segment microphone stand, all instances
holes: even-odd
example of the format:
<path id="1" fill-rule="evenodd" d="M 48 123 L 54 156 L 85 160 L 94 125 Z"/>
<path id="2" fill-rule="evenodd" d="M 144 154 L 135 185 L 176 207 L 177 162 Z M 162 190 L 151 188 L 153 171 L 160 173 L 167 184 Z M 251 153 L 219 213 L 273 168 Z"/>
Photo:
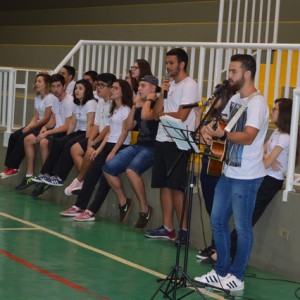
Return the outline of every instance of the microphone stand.
<path id="1" fill-rule="evenodd" d="M 196 282 L 187 275 L 188 256 L 189 250 L 189 242 L 191 222 L 192 204 L 193 200 L 194 176 L 194 166 L 195 160 L 194 155 L 195 153 L 190 149 L 187 154 L 192 157 L 188 165 L 188 169 L 190 168 L 191 170 L 188 175 L 188 179 L 183 199 L 181 216 L 180 221 L 180 232 L 179 241 L 177 245 L 175 265 L 172 266 L 171 271 L 164 279 L 157 279 L 157 282 L 161 282 L 161 284 L 156 290 L 154 294 L 152 295 L 151 300 L 155 299 L 160 291 L 165 299 L 176 300 L 182 299 L 192 294 L 192 293 L 196 293 L 201 299 L 207 299 L 201 291 L 200 288 L 205 288 L 207 285 Z M 184 215 L 187 208 L 187 237 L 185 249 L 183 259 L 183 268 L 180 264 L 181 241 L 182 227 Z M 181 294 L 177 294 L 179 289 L 184 289 Z M 189 143 L 188 139 L 186 143 Z"/>
<path id="2" fill-rule="evenodd" d="M 198 126 L 192 134 L 191 134 L 194 139 L 195 139 L 197 132 L 201 130 L 201 129 L 205 124 L 209 116 L 210 118 L 214 110 L 217 103 L 221 96 L 221 93 L 219 93 L 214 96 L 214 101 L 212 101 L 212 103 L 208 111 L 200 122 Z"/>

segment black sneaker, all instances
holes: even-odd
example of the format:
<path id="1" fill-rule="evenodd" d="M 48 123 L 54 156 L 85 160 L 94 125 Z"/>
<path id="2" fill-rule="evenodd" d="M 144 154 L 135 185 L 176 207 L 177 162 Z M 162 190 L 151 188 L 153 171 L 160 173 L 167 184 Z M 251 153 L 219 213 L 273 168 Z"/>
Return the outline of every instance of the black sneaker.
<path id="1" fill-rule="evenodd" d="M 213 266 L 214 266 L 214 265 L 216 261 L 217 260 L 213 259 L 211 256 L 206 258 L 202 260 L 201 259 L 201 263 L 206 265 Z"/>
<path id="2" fill-rule="evenodd" d="M 180 241 L 180 245 L 183 247 L 185 247 L 187 244 L 187 230 L 179 230 L 178 235 L 175 241 L 175 244 L 178 245 Z"/>
<path id="3" fill-rule="evenodd" d="M 44 183 L 41 183 L 37 184 L 36 188 L 32 191 L 31 196 L 35 198 L 39 196 L 44 193 L 44 192 L 50 188 L 51 188 L 51 185 L 49 185 Z"/>
<path id="4" fill-rule="evenodd" d="M 196 258 L 202 260 L 207 258 L 211 256 L 211 255 L 215 253 L 215 251 L 213 250 L 211 246 L 208 247 L 202 250 L 200 250 L 196 256 Z"/>
<path id="5" fill-rule="evenodd" d="M 25 176 L 22 180 L 20 184 L 16 187 L 14 188 L 17 190 L 22 190 L 36 183 L 32 179 L 36 177 L 33 175 L 29 177 Z"/>
<path id="6" fill-rule="evenodd" d="M 139 214 L 139 218 L 135 226 L 136 229 L 141 230 L 145 228 L 151 217 L 153 212 L 153 208 L 152 207 L 148 205 L 148 212 L 146 213 L 140 212 Z"/>
<path id="7" fill-rule="evenodd" d="M 120 222 L 122 223 L 126 222 L 127 219 L 132 208 L 133 204 L 132 200 L 130 199 L 126 199 L 126 204 L 122 206 L 119 205 L 120 215 Z"/>

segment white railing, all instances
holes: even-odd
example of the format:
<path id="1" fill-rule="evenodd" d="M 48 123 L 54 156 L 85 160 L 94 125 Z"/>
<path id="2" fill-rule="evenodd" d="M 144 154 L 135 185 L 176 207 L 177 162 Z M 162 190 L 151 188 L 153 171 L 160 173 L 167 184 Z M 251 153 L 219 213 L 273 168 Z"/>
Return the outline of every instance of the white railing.
<path id="1" fill-rule="evenodd" d="M 300 44 L 268 44 L 224 43 L 150 42 L 99 41 L 85 41 L 81 40 L 76 45 L 57 67 L 53 72 L 58 72 L 61 67 L 65 64 L 71 64 L 78 69 L 78 78 L 81 78 L 84 72 L 88 70 L 95 70 L 99 73 L 104 72 L 110 72 L 115 74 L 119 77 L 124 77 L 127 69 L 132 65 L 135 59 L 140 58 L 145 58 L 150 62 L 153 73 L 161 80 L 165 73 L 164 58 L 166 52 L 173 47 L 182 47 L 189 53 L 189 65 L 188 72 L 198 83 L 201 97 L 205 98 L 209 97 L 214 86 L 226 77 L 226 73 L 231 55 L 235 53 L 247 53 L 255 56 L 257 63 L 257 67 L 256 84 L 267 99 L 271 106 L 275 98 L 283 96 L 286 97 L 292 97 L 291 89 L 300 86 L 300 74 L 298 71 L 300 64 Z"/>
<path id="2" fill-rule="evenodd" d="M 280 0 L 220 0 L 219 11 L 218 31 L 217 36 L 217 42 L 226 41 L 224 42 L 260 43 L 277 43 L 278 30 L 280 6 Z"/>
<path id="3" fill-rule="evenodd" d="M 28 115 L 32 116 L 34 95 L 33 86 L 36 75 L 40 72 L 47 72 L 51 74 L 52 70 L 44 70 L 12 68 L 0 67 L 0 121 L 1 127 L 5 127 L 7 134 L 11 133 L 12 129 L 16 129 L 21 127 L 28 123 Z M 28 114 L 28 110 L 30 110 L 30 114 Z"/>
<path id="4" fill-rule="evenodd" d="M 15 73 L 16 73 L 15 69 L 11 68 L 0 68 L 0 114 L 1 126 L 6 127 L 7 131 L 11 131 L 12 127 L 14 111 L 15 85 L 14 87 L 15 77 Z"/>
<path id="5" fill-rule="evenodd" d="M 298 140 L 299 121 L 300 109 L 300 88 L 296 88 L 293 92 L 294 96 L 293 97 L 292 120 L 292 123 L 290 135 L 290 143 L 288 163 L 288 170 L 286 176 L 286 182 L 285 189 L 283 193 L 283 201 L 287 202 L 288 196 L 288 192 L 294 191 L 295 186 L 300 187 L 300 174 L 295 174 L 295 169 Z"/>
<path id="6" fill-rule="evenodd" d="M 189 63 L 188 74 L 198 82 L 201 99 L 210 97 L 214 86 L 222 80 L 226 78 L 227 70 L 231 55 L 235 53 L 247 53 L 255 56 L 257 63 L 256 85 L 264 95 L 271 107 L 273 104 L 274 99 L 281 97 L 293 97 L 292 92 L 294 88 L 300 86 L 300 44 L 266 44 L 232 43 L 158 42 L 136 42 L 114 41 L 86 41 L 80 40 L 70 52 L 55 69 L 54 73 L 58 72 L 64 64 L 72 64 L 77 70 L 77 79 L 82 78 L 84 72 L 88 70 L 95 70 L 99 73 L 106 72 L 110 72 L 115 74 L 119 77 L 124 78 L 126 72 L 137 58 L 143 58 L 149 61 L 154 74 L 161 80 L 165 73 L 165 66 L 164 61 L 166 52 L 173 47 L 182 47 L 188 52 L 189 58 Z M 32 82 L 27 78 L 39 72 L 36 70 L 22 70 L 16 69 L 15 81 L 14 88 L 11 95 L 15 95 L 21 88 L 25 95 L 22 98 L 24 102 L 23 114 L 27 112 L 26 111 L 27 100 L 30 99 L 29 91 L 32 91 Z M 10 125 L 7 122 L 7 129 L 16 125 L 13 121 Z M 16 110 L 13 110 L 11 120 L 15 119 Z M 23 115 L 21 126 L 25 125 L 25 119 Z M 14 104 L 6 104 L 10 107 L 14 107 Z M 16 79 L 20 77 L 21 81 Z M 14 101 L 14 97 L 10 97 Z"/>

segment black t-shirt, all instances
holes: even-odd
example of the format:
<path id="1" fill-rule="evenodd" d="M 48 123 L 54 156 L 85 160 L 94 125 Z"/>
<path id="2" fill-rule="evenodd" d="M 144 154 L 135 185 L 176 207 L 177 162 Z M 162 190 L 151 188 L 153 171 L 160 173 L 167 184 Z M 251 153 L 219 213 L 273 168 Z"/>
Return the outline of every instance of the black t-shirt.
<path id="1" fill-rule="evenodd" d="M 134 120 L 138 122 L 134 130 L 139 130 L 139 133 L 137 139 L 137 145 L 148 147 L 154 147 L 154 144 L 157 132 L 159 122 L 155 120 L 147 121 L 142 120 L 141 117 L 141 113 L 142 107 L 137 107 L 135 113 Z M 153 105 L 155 104 L 154 102 Z"/>

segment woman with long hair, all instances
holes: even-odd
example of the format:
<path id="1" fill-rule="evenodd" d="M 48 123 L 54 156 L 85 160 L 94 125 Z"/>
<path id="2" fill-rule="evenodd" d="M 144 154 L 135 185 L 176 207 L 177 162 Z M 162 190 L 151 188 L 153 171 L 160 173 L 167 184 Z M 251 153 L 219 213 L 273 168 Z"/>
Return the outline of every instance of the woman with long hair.
<path id="1" fill-rule="evenodd" d="M 146 75 L 153 75 L 151 69 L 151 67 L 148 61 L 144 59 L 137 59 L 131 67 L 132 87 L 133 90 L 136 95 L 138 91 L 138 87 L 140 79 L 144 77 Z"/>
<path id="2" fill-rule="evenodd" d="M 110 189 L 110 187 L 105 178 L 102 171 L 102 168 L 106 161 L 109 161 L 117 152 L 130 144 L 131 134 L 124 130 L 122 130 L 123 122 L 128 116 L 133 103 L 132 98 L 133 94 L 130 86 L 128 82 L 124 80 L 116 80 L 113 84 L 111 90 L 111 97 L 112 103 L 109 121 L 109 131 L 100 146 L 91 154 L 91 158 L 94 162 L 90 168 L 85 178 L 82 188 L 74 205 L 68 209 L 60 213 L 61 216 L 72 217 L 77 221 L 95 221 L 95 214 L 97 213 L 105 199 Z M 124 221 L 130 211 L 132 204 L 133 203 L 129 201 L 124 203 L 119 203 L 120 213 L 120 221 Z M 93 201 L 89 204 L 94 188 L 99 180 L 99 186 Z"/>
<path id="3" fill-rule="evenodd" d="M 24 127 L 16 131 L 10 135 L 5 161 L 5 167 L 4 171 L 0 174 L 2 179 L 13 176 L 18 174 L 20 165 L 25 155 L 24 145 L 24 141 L 25 137 L 31 134 L 38 136 L 40 130 L 49 120 L 51 116 L 51 110 L 52 104 L 55 98 L 50 92 L 50 75 L 45 73 L 40 73 L 35 77 L 34 88 L 36 94 L 34 104 L 34 113 L 32 118 L 28 124 Z"/>

